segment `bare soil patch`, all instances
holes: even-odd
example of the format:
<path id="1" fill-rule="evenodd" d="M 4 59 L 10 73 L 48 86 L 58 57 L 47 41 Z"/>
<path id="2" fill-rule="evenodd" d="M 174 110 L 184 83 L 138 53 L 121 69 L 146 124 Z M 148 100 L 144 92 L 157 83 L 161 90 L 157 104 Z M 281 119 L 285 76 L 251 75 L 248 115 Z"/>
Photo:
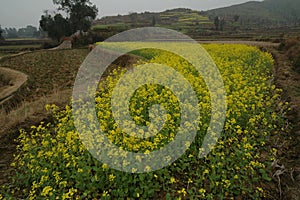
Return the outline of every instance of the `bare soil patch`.
<path id="1" fill-rule="evenodd" d="M 286 41 L 286 47 L 280 50 L 272 48 L 267 48 L 273 55 L 276 62 L 274 70 L 274 81 L 277 86 L 278 87 L 283 89 L 282 99 L 290 103 L 291 109 L 287 116 L 291 125 L 291 129 L 287 135 L 280 135 L 272 140 L 277 141 L 273 144 L 278 150 L 277 160 L 273 163 L 273 183 L 269 187 L 269 193 L 277 194 L 276 196 L 270 195 L 271 199 L 299 200 L 300 196 L 300 124 L 300 92 L 299 88 L 300 84 L 300 74 L 294 70 L 293 63 L 294 55 L 300 55 L 300 46 L 291 48 L 289 43 L 292 41 Z"/>

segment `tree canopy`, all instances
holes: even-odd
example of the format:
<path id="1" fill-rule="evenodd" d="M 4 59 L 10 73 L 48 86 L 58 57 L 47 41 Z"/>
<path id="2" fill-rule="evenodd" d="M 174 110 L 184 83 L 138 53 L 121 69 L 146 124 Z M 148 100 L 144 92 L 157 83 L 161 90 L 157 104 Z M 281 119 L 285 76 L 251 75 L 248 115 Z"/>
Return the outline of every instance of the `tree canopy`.
<path id="1" fill-rule="evenodd" d="M 3 31 L 1 27 L 1 24 L 0 26 L 0 40 L 3 40 L 3 36 L 2 35 Z"/>
<path id="2" fill-rule="evenodd" d="M 68 20 L 64 18 L 61 14 L 57 14 L 53 17 L 50 15 L 46 14 L 42 16 L 40 22 L 40 26 L 42 29 L 43 30 L 48 32 L 48 36 L 53 39 L 56 39 L 58 42 L 63 36 L 67 36 L 72 34 L 70 27 L 70 24 Z"/>
<path id="3" fill-rule="evenodd" d="M 64 11 L 66 13 L 66 17 L 60 14 L 56 14 L 52 17 L 46 13 L 41 17 L 40 24 L 41 28 L 48 33 L 49 37 L 59 40 L 62 36 L 69 36 L 73 33 L 80 31 L 80 32 L 89 30 L 91 26 L 93 20 L 97 17 L 98 11 L 97 7 L 90 2 L 90 0 L 53 0 L 54 5 L 59 5 L 58 10 Z"/>

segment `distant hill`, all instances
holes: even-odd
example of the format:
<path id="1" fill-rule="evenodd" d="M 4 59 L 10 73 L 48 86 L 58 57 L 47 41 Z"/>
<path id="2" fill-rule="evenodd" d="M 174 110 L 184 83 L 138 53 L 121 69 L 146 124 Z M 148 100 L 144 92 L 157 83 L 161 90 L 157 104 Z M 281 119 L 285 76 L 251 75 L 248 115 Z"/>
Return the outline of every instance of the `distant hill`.
<path id="1" fill-rule="evenodd" d="M 111 30 L 109 31 L 118 30 L 126 30 L 132 28 L 151 26 L 170 28 L 171 29 L 180 31 L 186 34 L 194 34 L 213 27 L 213 22 L 206 16 L 201 12 L 183 8 L 179 8 L 177 9 L 167 10 L 163 12 L 157 13 L 150 12 L 138 13 L 131 13 L 127 15 L 109 16 L 95 21 L 92 29 L 95 31 L 104 31 Z"/>
<path id="2" fill-rule="evenodd" d="M 282 26 L 284 25 L 289 26 L 300 25 L 300 0 L 265 0 L 261 2 L 252 1 L 241 4 L 228 7 L 210 10 L 205 12 L 205 15 L 209 16 L 211 20 L 215 17 L 219 17 L 227 19 L 231 19 L 234 20 L 235 15 L 241 24 L 249 25 L 253 24 L 261 26 L 267 26 L 265 25 L 274 26 Z"/>
<path id="3" fill-rule="evenodd" d="M 233 37 L 243 39 L 261 39 L 265 40 L 282 38 L 285 34 L 294 35 L 298 35 L 300 28 L 300 0 L 265 0 L 261 2 L 255 1 L 251 1 L 241 4 L 223 8 L 215 9 L 207 11 L 199 11 L 183 8 L 179 8 L 157 13 L 152 12 L 136 13 L 129 13 L 128 15 L 108 16 L 95 21 L 92 27 L 92 31 L 95 35 L 96 41 L 101 41 L 123 31 L 134 28 L 151 26 L 169 28 L 183 33 L 197 39 L 210 38 L 208 37 L 220 38 Z"/>

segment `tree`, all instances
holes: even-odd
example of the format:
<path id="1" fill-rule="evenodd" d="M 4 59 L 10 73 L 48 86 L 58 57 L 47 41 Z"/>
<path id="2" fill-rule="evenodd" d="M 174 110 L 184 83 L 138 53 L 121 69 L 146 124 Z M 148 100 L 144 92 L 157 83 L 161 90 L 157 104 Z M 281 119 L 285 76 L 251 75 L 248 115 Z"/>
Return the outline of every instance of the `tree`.
<path id="1" fill-rule="evenodd" d="M 153 16 L 152 21 L 152 25 L 153 27 L 156 26 L 156 18 L 157 17 Z"/>
<path id="2" fill-rule="evenodd" d="M 53 18 L 52 16 L 45 13 L 45 15 L 42 15 L 40 22 L 40 26 L 42 30 L 47 32 L 49 37 L 53 39 L 55 39 L 59 42 L 63 36 L 70 36 L 72 33 L 70 26 L 70 24 L 68 20 L 64 18 L 61 14 L 56 14 Z"/>
<path id="3" fill-rule="evenodd" d="M 78 31 L 81 33 L 90 29 L 92 22 L 96 17 L 98 13 L 98 8 L 89 1 L 91 0 L 53 0 L 54 5 L 59 5 L 59 10 L 63 11 L 68 15 L 65 19 L 62 14 L 56 13 L 53 18 L 47 11 L 41 16 L 40 27 L 43 31 L 48 33 L 48 36 L 59 41 L 63 36 L 69 36 Z"/>
<path id="4" fill-rule="evenodd" d="M 22 38 L 23 37 L 28 38 L 37 37 L 38 35 L 38 31 L 36 27 L 29 25 L 25 28 L 20 28 L 18 31 L 18 36 Z"/>
<path id="5" fill-rule="evenodd" d="M 59 10 L 62 10 L 66 12 L 69 17 L 68 19 L 71 25 L 72 31 L 73 33 L 77 31 L 87 31 L 91 26 L 93 20 L 97 17 L 98 11 L 97 7 L 90 2 L 90 0 L 53 0 L 53 4 L 59 5 Z"/>
<path id="6" fill-rule="evenodd" d="M 219 23 L 219 27 L 222 32 L 224 30 L 225 20 L 226 19 L 222 18 Z"/>
<path id="7" fill-rule="evenodd" d="M 131 22 L 133 26 L 136 26 L 138 18 L 138 13 L 134 12 L 130 12 L 129 15 Z"/>
<path id="8" fill-rule="evenodd" d="M 214 24 L 217 31 L 219 30 L 220 23 L 220 19 L 217 15 L 214 20 Z"/>
<path id="9" fill-rule="evenodd" d="M 233 19 L 235 23 L 236 22 L 239 20 L 240 16 L 238 15 L 234 15 Z"/>
<path id="10" fill-rule="evenodd" d="M 216 16 L 214 20 L 215 27 L 217 31 L 223 31 L 225 23 L 225 19 L 223 18 L 219 18 L 221 17 Z"/>
<path id="11" fill-rule="evenodd" d="M 72 27 L 73 32 L 80 31 L 86 31 L 91 28 L 92 21 L 96 18 L 98 11 L 96 7 L 83 4 L 77 4 L 72 7 L 70 15 L 70 20 Z"/>
<path id="12" fill-rule="evenodd" d="M 3 31 L 1 27 L 1 24 L 0 27 L 0 41 L 4 39 L 2 35 Z"/>
<path id="13" fill-rule="evenodd" d="M 5 33 L 6 31 L 7 35 L 6 37 L 9 38 L 18 38 L 18 32 L 16 28 L 5 28 Z"/>

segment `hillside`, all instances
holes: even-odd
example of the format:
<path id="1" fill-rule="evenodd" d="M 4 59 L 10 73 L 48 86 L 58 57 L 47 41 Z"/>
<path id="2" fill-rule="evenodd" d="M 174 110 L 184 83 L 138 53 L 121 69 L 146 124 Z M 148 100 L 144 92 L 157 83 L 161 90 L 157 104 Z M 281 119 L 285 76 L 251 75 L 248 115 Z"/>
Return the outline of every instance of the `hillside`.
<path id="1" fill-rule="evenodd" d="M 96 41 L 102 41 L 120 32 L 134 28 L 154 26 L 172 29 L 188 35 L 195 39 L 209 39 L 213 36 L 214 39 L 221 38 L 232 38 L 262 40 L 274 41 L 279 40 L 285 35 L 293 36 L 297 36 L 300 30 L 300 0 L 265 0 L 261 2 L 257 1 L 251 1 L 241 4 L 223 8 L 215 9 L 207 11 L 199 11 L 183 8 L 179 8 L 157 13 L 152 12 L 136 13 L 131 13 L 127 15 L 109 16 L 96 20 L 93 24 L 92 31 L 95 35 Z M 214 24 L 217 16 L 220 24 L 218 25 Z"/>
<path id="2" fill-rule="evenodd" d="M 265 0 L 261 2 L 252 1 L 241 4 L 228 7 L 210 10 L 204 13 L 212 19 L 217 16 L 225 19 L 234 21 L 234 16 L 238 16 L 238 20 L 240 24 L 250 26 L 248 25 L 269 26 L 294 26 L 300 24 L 300 0 Z"/>
<path id="3" fill-rule="evenodd" d="M 94 22 L 93 30 L 99 32 L 110 32 L 127 30 L 131 28 L 143 27 L 152 26 L 163 27 L 168 28 L 179 31 L 183 33 L 191 35 L 196 34 L 205 30 L 210 29 L 214 26 L 212 21 L 206 16 L 201 12 L 183 8 L 179 8 L 177 9 L 167 10 L 163 12 L 159 13 L 148 12 L 140 13 L 132 13 L 128 15 L 124 15 L 112 16 L 105 17 Z"/>

